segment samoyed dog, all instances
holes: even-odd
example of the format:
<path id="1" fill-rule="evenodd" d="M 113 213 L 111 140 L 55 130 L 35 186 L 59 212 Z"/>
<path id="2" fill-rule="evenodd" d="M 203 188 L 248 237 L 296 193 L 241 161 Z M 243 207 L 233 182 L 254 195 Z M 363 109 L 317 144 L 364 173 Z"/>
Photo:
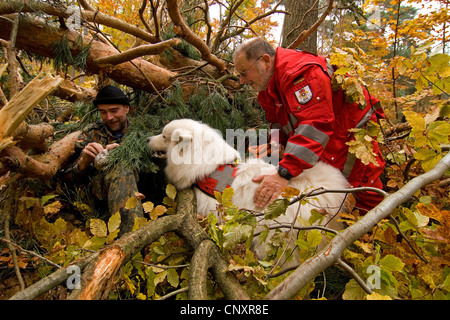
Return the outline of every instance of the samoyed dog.
<path id="1" fill-rule="evenodd" d="M 161 134 L 148 138 L 148 144 L 156 156 L 166 158 L 167 162 L 165 169 L 166 179 L 179 190 L 195 186 L 198 214 L 205 217 L 211 212 L 217 212 L 217 202 L 214 196 L 207 195 L 205 191 L 200 190 L 201 185 L 206 185 L 206 189 L 215 189 L 220 192 L 227 186 L 233 187 L 234 193 L 232 201 L 237 207 L 255 212 L 262 212 L 256 208 L 253 199 L 258 183 L 252 182 L 252 178 L 262 175 L 276 173 L 276 167 L 259 159 L 249 159 L 245 162 L 241 162 L 240 153 L 227 143 L 219 132 L 205 124 L 189 119 L 180 119 L 169 122 L 163 129 Z M 312 209 L 326 212 L 321 224 L 333 229 L 341 229 L 340 224 L 336 220 L 336 213 L 343 203 L 345 195 L 341 193 L 325 193 L 314 197 L 305 204 L 296 203 L 288 207 L 286 213 L 274 220 L 264 220 L 260 223 L 269 226 L 283 224 L 293 224 L 300 226 L 299 221 L 309 221 Z M 318 188 L 331 189 L 344 189 L 348 187 L 348 182 L 339 170 L 323 162 L 318 162 L 314 167 L 307 170 L 289 181 L 289 186 L 298 189 L 301 193 L 311 191 Z M 257 257 L 265 257 L 264 246 L 260 245 L 255 248 Z M 206 183 L 211 176 L 213 184 Z"/>

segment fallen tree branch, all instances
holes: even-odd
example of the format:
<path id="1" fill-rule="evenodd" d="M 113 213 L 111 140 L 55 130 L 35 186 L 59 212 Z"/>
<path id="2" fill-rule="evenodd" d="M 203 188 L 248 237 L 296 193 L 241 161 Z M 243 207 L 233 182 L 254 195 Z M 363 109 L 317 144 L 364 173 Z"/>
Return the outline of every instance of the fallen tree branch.
<path id="1" fill-rule="evenodd" d="M 40 79 L 40 75 L 36 76 L 30 83 L 10 100 L 0 111 L 0 141 L 5 140 L 12 136 L 13 133 L 36 105 L 42 101 L 43 99 L 57 88 L 63 79 L 58 76 L 54 77 L 48 73 L 44 78 Z M 8 145 L 4 145 L 5 148 Z"/>
<path id="2" fill-rule="evenodd" d="M 385 198 L 381 203 L 371 210 L 360 220 L 335 236 L 330 242 L 320 253 L 306 261 L 270 292 L 266 295 L 265 299 L 289 299 L 295 296 L 302 288 L 316 277 L 321 272 L 336 262 L 340 257 L 344 250 L 357 240 L 376 226 L 379 221 L 388 217 L 393 210 L 406 201 L 418 190 L 427 184 L 441 177 L 450 167 L 450 152 L 436 164 L 435 167 L 426 173 L 411 180 L 401 189 Z"/>
<path id="3" fill-rule="evenodd" d="M 189 245 L 195 250 L 204 242 L 210 242 L 207 234 L 198 223 L 196 217 L 195 195 L 192 189 L 179 191 L 178 198 L 178 207 L 177 214 L 161 217 L 133 232 L 127 233 L 112 244 L 94 253 L 71 264 L 79 267 L 82 272 L 81 279 L 81 288 L 73 290 L 68 299 L 98 299 L 106 297 L 113 279 L 119 267 L 126 263 L 147 245 L 157 240 L 167 232 L 174 231 L 184 238 Z M 207 260 L 212 261 L 213 275 L 226 297 L 230 299 L 249 299 L 246 293 L 237 280 L 227 269 L 229 264 L 223 257 L 217 247 L 211 242 L 213 246 L 211 250 L 211 255 Z M 52 288 L 63 282 L 69 277 L 68 267 L 59 269 L 49 276 L 35 283 L 29 287 L 15 294 L 9 299 L 16 300 L 35 299 Z M 191 288 L 191 283 L 196 283 L 197 279 L 189 279 Z"/>
<path id="4" fill-rule="evenodd" d="M 89 6 L 90 9 L 80 11 L 80 17 L 88 22 L 97 23 L 130 34 L 151 43 L 155 43 L 159 41 L 154 35 L 131 24 L 125 22 L 117 18 L 105 14 Z M 60 5 L 56 6 L 46 2 L 31 0 L 14 0 L 12 1 L 5 1 L 0 4 L 0 14 L 9 14 L 17 12 L 43 12 L 50 15 L 64 18 L 68 18 L 74 13 L 67 10 L 66 6 Z M 84 5 L 83 6 L 88 4 L 83 1 Z"/>
<path id="5" fill-rule="evenodd" d="M 155 44 L 143 45 L 133 48 L 121 53 L 114 55 L 102 57 L 95 59 L 94 63 L 101 67 L 105 67 L 110 65 L 113 66 L 124 62 L 133 60 L 133 59 L 147 55 L 154 55 L 159 54 L 168 48 L 178 45 L 181 41 L 180 39 L 174 38 Z"/>
<path id="6" fill-rule="evenodd" d="M 16 48 L 32 52 L 41 56 L 55 58 L 54 44 L 61 40 L 62 38 L 66 38 L 71 49 L 72 56 L 77 56 L 81 50 L 79 45 L 80 41 L 85 44 L 90 44 L 89 53 L 86 59 L 86 73 L 97 74 L 101 71 L 106 75 L 117 82 L 134 88 L 153 92 L 155 87 L 158 91 L 168 87 L 174 82 L 173 77 L 177 74 L 140 58 L 136 58 L 133 62 L 126 62 L 112 67 L 102 68 L 93 61 L 98 58 L 119 54 L 117 49 L 100 41 L 94 40 L 90 37 L 81 34 L 72 29 L 66 30 L 54 27 L 41 21 L 24 16 L 20 20 L 18 33 L 16 41 Z M 7 21 L 0 19 L 0 38 L 8 38 L 11 28 L 11 24 Z M 136 71 L 136 64 L 145 76 Z M 150 79 L 152 84 L 148 83 L 147 78 Z"/>
<path id="7" fill-rule="evenodd" d="M 47 180 L 52 178 L 56 173 L 59 168 L 69 157 L 74 151 L 74 145 L 81 131 L 76 131 L 53 143 L 48 152 L 42 155 L 30 156 L 26 154 L 23 150 L 13 145 L 9 146 L 2 151 L 0 161 L 6 168 L 29 177 L 41 178 Z"/>
<path id="8" fill-rule="evenodd" d="M 207 275 L 209 268 L 211 268 L 213 264 L 211 258 L 215 245 L 211 240 L 206 240 L 201 242 L 194 254 L 191 260 L 189 271 L 189 279 L 195 279 L 195 281 L 189 281 L 189 285 L 188 300 L 207 300 Z"/>

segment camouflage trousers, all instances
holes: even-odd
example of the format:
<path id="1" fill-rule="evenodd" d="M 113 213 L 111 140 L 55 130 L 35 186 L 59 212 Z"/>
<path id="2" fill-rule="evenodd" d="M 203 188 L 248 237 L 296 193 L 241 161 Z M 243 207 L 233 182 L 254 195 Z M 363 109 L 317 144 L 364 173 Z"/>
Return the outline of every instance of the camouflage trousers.
<path id="1" fill-rule="evenodd" d="M 107 201 L 110 215 L 120 212 L 121 218 L 121 222 L 119 236 L 132 230 L 134 224 L 135 218 L 143 216 L 143 208 L 141 202 L 138 200 L 135 207 L 129 209 L 125 208 L 126 202 L 132 197 L 136 197 L 136 193 L 138 192 L 137 184 L 139 177 L 137 172 L 126 167 L 121 167 L 119 166 L 106 172 L 102 170 L 91 179 L 90 188 L 93 196 L 101 201 Z"/>

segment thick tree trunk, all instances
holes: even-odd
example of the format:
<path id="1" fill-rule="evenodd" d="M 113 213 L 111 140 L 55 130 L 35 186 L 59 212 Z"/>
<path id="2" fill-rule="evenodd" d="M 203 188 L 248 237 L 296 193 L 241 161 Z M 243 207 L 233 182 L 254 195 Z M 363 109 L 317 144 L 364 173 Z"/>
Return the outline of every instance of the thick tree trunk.
<path id="1" fill-rule="evenodd" d="M 298 36 L 305 30 L 308 30 L 318 19 L 318 6 L 315 0 L 306 0 L 302 1 L 294 0 L 285 0 L 284 3 L 286 10 L 292 14 L 288 15 L 285 15 L 283 26 L 283 36 L 282 47 L 286 48 L 295 41 Z M 317 53 L 317 33 L 315 30 L 297 49 L 305 50 L 312 53 Z"/>
<path id="2" fill-rule="evenodd" d="M 37 20 L 25 17 L 21 17 L 18 30 L 16 42 L 16 48 L 31 52 L 46 57 L 54 58 L 55 54 L 54 47 L 62 38 L 67 38 L 71 47 L 72 56 L 76 57 L 80 52 L 81 47 L 77 44 L 81 36 L 84 47 L 90 43 L 90 51 L 86 61 L 86 68 L 88 73 L 97 74 L 101 72 L 119 83 L 135 88 L 152 92 L 166 88 L 171 85 L 174 80 L 175 73 L 161 67 L 155 65 L 143 59 L 139 58 L 112 66 L 104 67 L 103 68 L 96 63 L 97 59 L 113 55 L 120 53 L 117 49 L 104 43 L 85 36 L 82 36 L 77 32 L 54 27 Z M 11 32 L 11 22 L 0 18 L 0 38 L 8 40 Z"/>

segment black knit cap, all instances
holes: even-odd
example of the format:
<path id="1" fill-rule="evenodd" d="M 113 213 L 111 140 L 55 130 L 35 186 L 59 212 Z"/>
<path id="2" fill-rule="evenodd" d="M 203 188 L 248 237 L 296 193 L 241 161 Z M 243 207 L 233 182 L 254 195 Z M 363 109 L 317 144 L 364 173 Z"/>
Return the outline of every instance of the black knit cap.
<path id="1" fill-rule="evenodd" d="M 96 107 L 100 104 L 120 104 L 129 106 L 130 102 L 128 97 L 118 88 L 109 84 L 98 91 L 96 98 L 93 101 L 94 106 L 96 106 Z"/>

